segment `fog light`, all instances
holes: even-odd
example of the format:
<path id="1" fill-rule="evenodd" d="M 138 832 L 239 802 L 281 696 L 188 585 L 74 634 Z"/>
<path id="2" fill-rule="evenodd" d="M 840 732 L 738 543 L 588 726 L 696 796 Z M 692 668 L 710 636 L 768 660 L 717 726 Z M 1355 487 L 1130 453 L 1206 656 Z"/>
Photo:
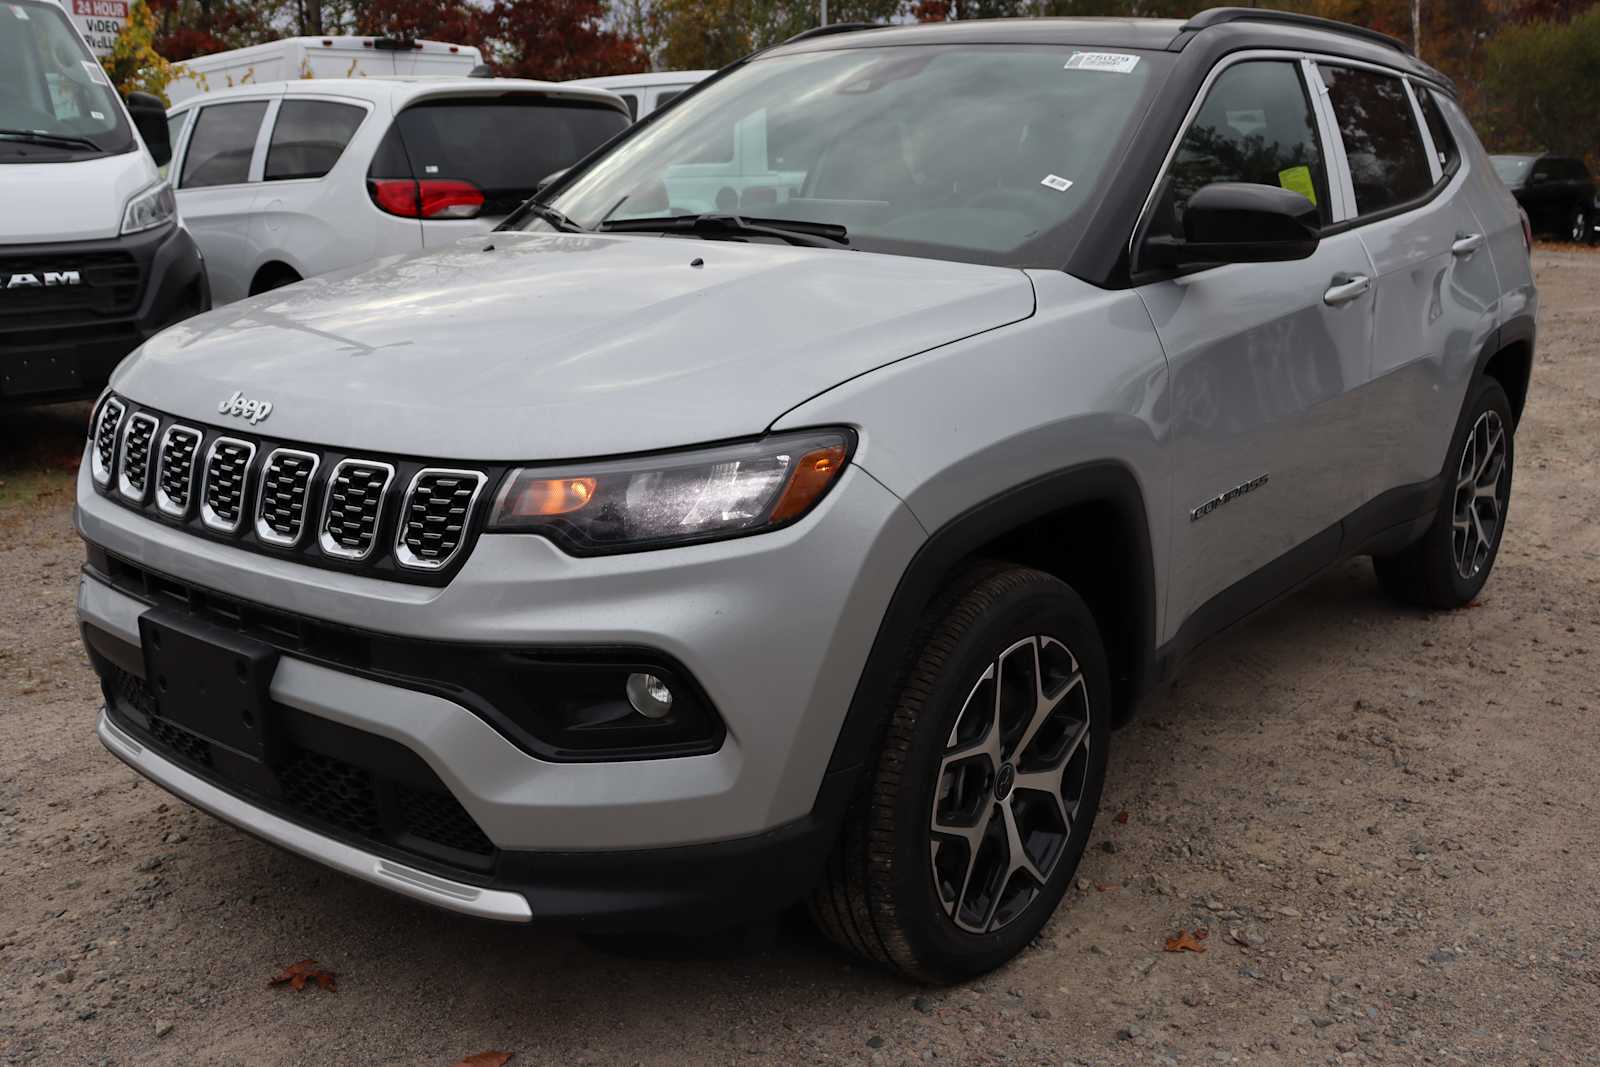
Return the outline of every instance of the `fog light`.
<path id="1" fill-rule="evenodd" d="M 627 678 L 625 689 L 630 705 L 640 714 L 651 719 L 664 718 L 671 710 L 674 696 L 667 684 L 655 675 L 643 673 L 631 673 Z"/>

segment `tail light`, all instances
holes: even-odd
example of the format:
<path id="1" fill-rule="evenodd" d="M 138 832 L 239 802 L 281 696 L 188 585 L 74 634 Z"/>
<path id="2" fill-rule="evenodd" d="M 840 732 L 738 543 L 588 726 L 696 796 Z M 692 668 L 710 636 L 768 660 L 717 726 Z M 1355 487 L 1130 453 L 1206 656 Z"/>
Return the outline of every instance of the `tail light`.
<path id="1" fill-rule="evenodd" d="M 1525 209 L 1519 208 L 1519 214 L 1526 250 L 1531 254 L 1533 247 L 1534 241 L 1530 218 Z"/>
<path id="2" fill-rule="evenodd" d="M 369 193 L 375 205 L 389 214 L 409 218 L 434 219 L 467 219 L 477 217 L 485 201 L 482 191 L 470 182 L 456 179 L 368 179 Z"/>

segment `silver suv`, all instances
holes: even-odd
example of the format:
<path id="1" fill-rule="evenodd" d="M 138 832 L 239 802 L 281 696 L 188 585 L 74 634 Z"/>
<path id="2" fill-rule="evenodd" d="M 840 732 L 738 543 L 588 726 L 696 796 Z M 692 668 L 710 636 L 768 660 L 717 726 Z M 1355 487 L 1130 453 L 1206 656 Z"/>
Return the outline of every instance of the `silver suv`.
<path id="1" fill-rule="evenodd" d="M 729 67 L 585 160 L 489 235 L 258 296 L 169 329 L 122 365 L 96 412 L 78 489 L 77 523 L 89 547 L 78 612 L 107 699 L 98 734 L 113 753 L 170 791 L 262 838 L 400 893 L 472 915 L 617 929 L 738 923 L 802 901 L 840 944 L 924 981 L 954 981 L 1004 963 L 1050 918 L 1081 859 L 1101 795 L 1112 729 L 1202 641 L 1350 555 L 1371 555 L 1382 585 L 1404 602 L 1445 609 L 1471 601 L 1491 572 L 1507 518 L 1515 426 L 1528 389 L 1536 307 L 1526 229 L 1443 77 L 1390 39 L 1338 24 L 1264 11 L 1220 10 L 1183 21 L 1027 20 L 811 33 Z"/>

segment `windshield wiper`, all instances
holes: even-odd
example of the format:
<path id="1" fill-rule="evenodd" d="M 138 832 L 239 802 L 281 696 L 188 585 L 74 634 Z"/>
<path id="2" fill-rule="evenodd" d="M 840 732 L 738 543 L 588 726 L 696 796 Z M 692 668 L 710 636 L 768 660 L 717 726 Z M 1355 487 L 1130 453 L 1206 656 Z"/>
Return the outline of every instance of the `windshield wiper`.
<path id="1" fill-rule="evenodd" d="M 609 220 L 598 227 L 605 232 L 651 232 L 691 234 L 708 237 L 733 236 L 756 236 L 772 238 L 805 247 L 832 248 L 849 246 L 847 229 L 841 225 L 804 221 L 762 218 L 747 218 L 732 214 L 708 213 L 670 216 Z"/>
<path id="2" fill-rule="evenodd" d="M 530 200 L 524 205 L 526 209 L 561 232 L 572 232 L 585 233 L 590 232 L 553 207 L 539 202 Z"/>
<path id="3" fill-rule="evenodd" d="M 103 150 L 99 145 L 88 139 L 64 135 L 49 134 L 31 130 L 0 128 L 0 138 L 68 148 L 85 148 L 98 152 Z"/>

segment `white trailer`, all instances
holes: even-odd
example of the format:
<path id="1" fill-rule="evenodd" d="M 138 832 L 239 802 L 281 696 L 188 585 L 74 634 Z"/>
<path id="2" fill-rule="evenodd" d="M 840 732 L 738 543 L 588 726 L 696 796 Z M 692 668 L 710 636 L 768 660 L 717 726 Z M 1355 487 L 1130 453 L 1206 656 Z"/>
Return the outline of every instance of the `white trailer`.
<path id="1" fill-rule="evenodd" d="M 432 41 L 399 41 L 382 37 L 334 36 L 330 37 L 296 37 L 189 59 L 177 65 L 181 74 L 166 89 L 173 106 L 203 92 L 259 83 L 300 79 L 402 76 L 465 76 L 483 62 L 477 47 Z"/>

